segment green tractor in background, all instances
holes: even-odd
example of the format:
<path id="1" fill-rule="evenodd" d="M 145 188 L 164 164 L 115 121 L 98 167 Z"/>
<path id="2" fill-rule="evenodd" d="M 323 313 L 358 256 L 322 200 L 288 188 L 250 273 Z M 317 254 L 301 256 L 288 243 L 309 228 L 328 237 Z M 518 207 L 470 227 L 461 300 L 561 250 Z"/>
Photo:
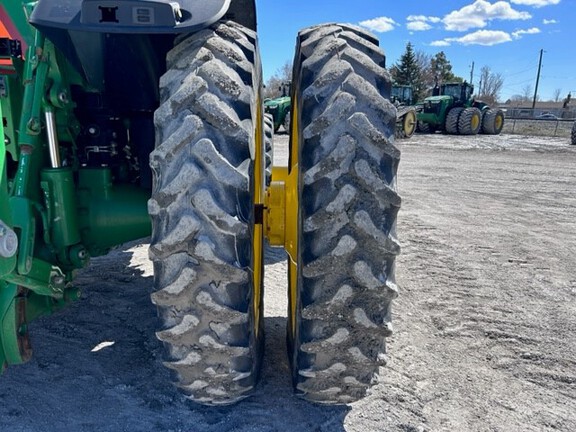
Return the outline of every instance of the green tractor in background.
<path id="1" fill-rule="evenodd" d="M 289 134 L 290 128 L 291 101 L 290 94 L 291 82 L 282 84 L 279 90 L 281 93 L 280 97 L 272 99 L 268 99 L 264 101 L 265 112 L 273 117 L 274 128 L 274 132 L 278 132 L 281 126 L 283 126 L 285 132 Z"/>
<path id="2" fill-rule="evenodd" d="M 158 338 L 165 345 L 164 365 L 172 371 L 175 384 L 191 401 L 211 405 L 229 404 L 246 397 L 255 389 L 261 369 L 264 346 L 264 244 L 285 249 L 288 256 L 288 301 L 287 336 L 290 371 L 296 394 L 317 403 L 349 403 L 362 397 L 385 361 L 386 337 L 391 334 L 391 301 L 397 294 L 394 262 L 400 248 L 394 231 L 401 200 L 395 191 L 400 152 L 394 143 L 395 109 L 390 101 L 391 81 L 377 38 L 362 29 L 349 25 L 329 24 L 304 29 L 298 34 L 292 81 L 290 114 L 277 119 L 290 129 L 289 166 L 272 166 L 270 120 L 265 115 L 254 0 L 2 0 L 0 7 L 0 279 L 0 368 L 25 362 L 30 356 L 29 322 L 43 314 L 49 314 L 81 296 L 74 284 L 74 275 L 94 258 L 125 242 L 151 236 L 149 254 L 154 266 L 154 302 L 159 316 Z"/>
<path id="3" fill-rule="evenodd" d="M 417 116 L 417 131 L 423 133 L 432 133 L 438 131 L 458 135 L 475 135 L 479 133 L 495 135 L 500 134 L 504 125 L 504 115 L 502 110 L 490 108 L 486 103 L 473 99 L 474 87 L 470 83 L 447 83 L 435 88 L 432 96 L 427 98 L 420 104 L 422 107 Z"/>
<path id="4" fill-rule="evenodd" d="M 392 87 L 391 96 L 391 100 L 395 105 L 397 109 L 396 124 L 396 138 L 409 138 L 415 133 L 417 122 L 417 112 L 414 104 L 413 87 L 409 85 L 402 85 L 394 84 Z"/>

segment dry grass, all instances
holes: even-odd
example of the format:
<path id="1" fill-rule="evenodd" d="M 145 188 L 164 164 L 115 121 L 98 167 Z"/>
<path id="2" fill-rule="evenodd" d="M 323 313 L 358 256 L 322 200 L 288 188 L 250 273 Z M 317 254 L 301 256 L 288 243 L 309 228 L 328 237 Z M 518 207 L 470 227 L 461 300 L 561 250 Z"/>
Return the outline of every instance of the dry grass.
<path id="1" fill-rule="evenodd" d="M 506 118 L 503 133 L 540 136 L 566 137 L 570 137 L 573 121 L 558 120 L 560 121 L 540 120 L 510 119 Z"/>

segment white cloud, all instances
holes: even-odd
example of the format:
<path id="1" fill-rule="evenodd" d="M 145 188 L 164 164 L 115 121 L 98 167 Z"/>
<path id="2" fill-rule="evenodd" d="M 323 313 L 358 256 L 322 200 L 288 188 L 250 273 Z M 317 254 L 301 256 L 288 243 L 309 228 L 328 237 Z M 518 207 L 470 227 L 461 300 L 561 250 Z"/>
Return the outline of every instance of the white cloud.
<path id="1" fill-rule="evenodd" d="M 410 22 L 406 25 L 408 30 L 417 31 L 425 31 L 431 29 L 432 27 L 431 25 L 423 21 L 412 21 L 414 22 Z"/>
<path id="2" fill-rule="evenodd" d="M 512 41 L 511 35 L 502 31 L 480 30 L 458 38 L 446 38 L 442 40 L 432 42 L 431 46 L 447 46 L 455 43 L 463 45 L 477 45 L 490 46 Z"/>
<path id="3" fill-rule="evenodd" d="M 434 41 L 430 43 L 431 46 L 442 47 L 446 46 L 450 46 L 451 44 L 449 41 L 445 40 L 437 40 L 439 41 Z"/>
<path id="4" fill-rule="evenodd" d="M 485 0 L 476 0 L 474 3 L 452 12 L 445 16 L 443 20 L 446 30 L 459 31 L 465 31 L 474 28 L 484 28 L 490 20 L 526 20 L 532 17 L 529 13 L 516 10 L 512 8 L 508 2 L 502 1 L 498 1 L 492 4 Z M 520 1 L 533 1 L 531 0 L 517 0 Z"/>
<path id="5" fill-rule="evenodd" d="M 523 30 L 519 30 L 512 33 L 512 36 L 516 39 L 520 39 L 523 35 L 528 34 L 537 34 L 541 32 L 539 28 L 534 27 L 529 29 Z"/>
<path id="6" fill-rule="evenodd" d="M 421 21 L 435 23 L 441 22 L 441 18 L 437 17 L 420 15 L 411 15 L 407 17 L 407 21 Z"/>
<path id="7" fill-rule="evenodd" d="M 559 4 L 561 0 L 511 0 L 511 4 L 512 3 L 520 5 L 532 6 L 536 8 L 539 8 L 550 5 L 555 5 Z"/>
<path id="8" fill-rule="evenodd" d="M 441 22 L 441 19 L 437 17 L 420 15 L 411 15 L 407 17 L 408 24 L 407 22 L 407 29 L 414 31 L 423 31 L 431 29 L 432 27 L 431 23 L 436 23 Z"/>
<path id="9" fill-rule="evenodd" d="M 558 22 L 557 20 L 553 19 L 547 20 L 549 19 L 543 19 L 543 23 L 544 25 L 557 24 Z"/>
<path id="10" fill-rule="evenodd" d="M 382 33 L 392 31 L 394 27 L 398 25 L 392 18 L 386 17 L 380 17 L 372 19 L 363 21 L 359 23 L 359 25 L 368 29 L 375 32 Z"/>

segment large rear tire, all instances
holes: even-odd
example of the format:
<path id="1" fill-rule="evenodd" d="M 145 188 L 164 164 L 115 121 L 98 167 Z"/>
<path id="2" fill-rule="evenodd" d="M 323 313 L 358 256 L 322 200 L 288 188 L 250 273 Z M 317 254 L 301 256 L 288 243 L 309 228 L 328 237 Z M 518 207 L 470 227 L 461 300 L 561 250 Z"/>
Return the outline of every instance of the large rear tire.
<path id="1" fill-rule="evenodd" d="M 262 293 L 263 264 L 262 257 L 262 228 L 255 221 L 255 205 L 262 202 L 263 166 L 263 149 L 257 150 L 256 143 L 263 145 L 262 119 L 258 119 L 260 98 L 261 74 L 255 33 L 235 23 L 220 23 L 180 41 L 170 52 L 167 59 L 168 70 L 161 80 L 161 104 L 155 115 L 156 147 L 149 158 L 155 180 L 149 206 L 153 230 L 149 253 L 154 265 L 156 291 L 152 296 L 162 322 L 162 329 L 156 334 L 165 345 L 167 357 L 165 365 L 173 371 L 176 384 L 191 400 L 208 405 L 230 404 L 247 396 L 255 386 L 258 378 L 263 347 Z"/>
<path id="2" fill-rule="evenodd" d="M 396 192 L 396 175 L 400 154 L 393 141 L 396 119 L 394 106 L 383 96 L 390 94 L 390 76 L 384 68 L 385 58 L 374 37 L 361 29 L 346 25 L 324 25 L 300 31 L 295 61 L 293 113 L 296 124 L 291 139 L 291 155 L 297 154 L 298 160 L 292 160 L 292 169 L 298 166 L 300 171 L 298 233 L 298 253 L 288 271 L 291 288 L 288 339 L 293 381 L 297 394 L 311 401 L 328 404 L 352 402 L 362 397 L 373 383 L 379 367 L 385 363 L 385 338 L 391 334 L 391 300 L 397 296 L 394 263 L 400 248 L 395 235 L 396 217 L 401 201 Z"/>
<path id="3" fill-rule="evenodd" d="M 470 107 L 469 108 L 465 108 L 459 117 L 458 122 L 458 130 L 459 134 L 464 135 L 476 135 L 480 130 L 482 122 L 482 116 L 481 112 L 478 108 Z"/>
<path id="4" fill-rule="evenodd" d="M 266 113 L 264 116 L 264 130 L 265 152 L 265 166 L 266 186 L 269 186 L 271 181 L 273 162 L 274 157 L 273 155 L 274 151 L 273 147 L 274 141 L 274 120 L 271 114 Z"/>
<path id="5" fill-rule="evenodd" d="M 432 133 L 434 132 L 431 125 L 428 123 L 420 121 L 417 121 L 416 126 L 416 132 L 426 134 Z"/>
<path id="6" fill-rule="evenodd" d="M 446 117 L 445 124 L 445 129 L 446 133 L 455 135 L 459 133 L 458 128 L 459 120 L 461 115 L 465 108 L 459 107 L 454 108 L 450 109 Z"/>
<path id="7" fill-rule="evenodd" d="M 502 110 L 496 109 L 488 109 L 484 115 L 482 121 L 482 134 L 496 135 L 500 134 L 503 128 L 504 124 L 504 114 Z"/>

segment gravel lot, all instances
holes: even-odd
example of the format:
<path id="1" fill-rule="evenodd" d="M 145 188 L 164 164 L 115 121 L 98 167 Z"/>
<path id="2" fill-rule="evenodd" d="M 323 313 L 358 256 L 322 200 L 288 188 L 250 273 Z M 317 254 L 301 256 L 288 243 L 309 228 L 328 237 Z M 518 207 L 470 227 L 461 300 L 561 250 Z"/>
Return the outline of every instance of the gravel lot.
<path id="1" fill-rule="evenodd" d="M 135 242 L 94 261 L 78 278 L 83 299 L 53 316 L 40 319 L 31 325 L 35 355 L 29 364 L 9 368 L 0 379 L 0 431 L 208 431 L 504 431 L 575 431 L 576 423 L 576 146 L 568 146 L 568 139 L 513 135 L 465 137 L 421 135 L 399 142 L 403 155 L 398 183 L 404 202 L 397 227 L 404 251 L 398 260 L 397 279 L 402 292 L 395 305 L 395 333 L 389 344 L 389 365 L 382 370 L 381 383 L 362 401 L 344 407 L 326 407 L 309 404 L 292 396 L 285 349 L 286 282 L 284 254 L 278 250 L 268 250 L 266 270 L 266 357 L 261 384 L 253 397 L 233 407 L 207 408 L 188 404 L 168 383 L 168 374 L 161 366 L 161 347 L 153 335 L 157 322 L 149 297 L 152 290 L 152 272 L 145 242 Z M 286 136 L 278 135 L 278 144 L 286 144 Z"/>

